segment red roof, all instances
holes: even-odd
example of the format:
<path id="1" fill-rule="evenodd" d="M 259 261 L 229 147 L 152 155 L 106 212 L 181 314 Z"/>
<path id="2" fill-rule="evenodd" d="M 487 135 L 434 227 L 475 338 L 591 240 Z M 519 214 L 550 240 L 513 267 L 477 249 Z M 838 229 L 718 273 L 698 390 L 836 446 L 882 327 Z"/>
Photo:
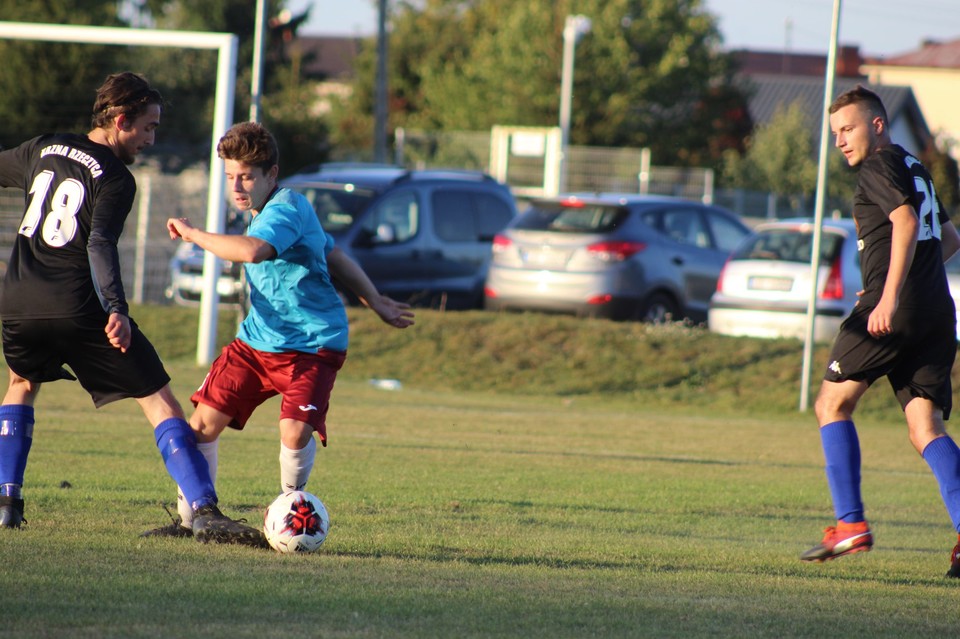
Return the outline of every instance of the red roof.
<path id="1" fill-rule="evenodd" d="M 926 41 L 917 50 L 897 55 L 870 59 L 867 63 L 876 65 L 937 68 L 960 69 L 960 38 L 946 42 Z"/>
<path id="2" fill-rule="evenodd" d="M 786 51 L 763 51 L 742 49 L 730 52 L 736 60 L 741 73 L 748 76 L 763 74 L 810 76 L 824 77 L 828 56 L 820 53 L 794 53 Z M 863 62 L 858 46 L 842 46 L 838 48 L 836 66 L 837 75 L 841 77 L 862 77 L 858 69 Z"/>

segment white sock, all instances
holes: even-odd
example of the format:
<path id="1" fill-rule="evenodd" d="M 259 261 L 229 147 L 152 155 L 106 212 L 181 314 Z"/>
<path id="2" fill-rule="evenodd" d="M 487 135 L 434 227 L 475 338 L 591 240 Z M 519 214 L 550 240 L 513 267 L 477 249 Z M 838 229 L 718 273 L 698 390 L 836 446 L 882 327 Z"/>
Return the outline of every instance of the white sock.
<path id="1" fill-rule="evenodd" d="M 214 486 L 216 483 L 216 479 L 218 463 L 218 457 L 219 439 L 212 442 L 202 443 L 198 443 L 197 447 L 208 463 L 210 476 Z M 181 525 L 187 528 L 192 528 L 193 510 L 178 486 L 177 507 L 178 513 L 181 518 Z"/>
<path id="2" fill-rule="evenodd" d="M 279 456 L 281 488 L 282 494 L 296 490 L 304 490 L 314 464 L 316 449 L 316 441 L 312 436 L 309 443 L 301 450 L 287 448 L 282 442 Z"/>

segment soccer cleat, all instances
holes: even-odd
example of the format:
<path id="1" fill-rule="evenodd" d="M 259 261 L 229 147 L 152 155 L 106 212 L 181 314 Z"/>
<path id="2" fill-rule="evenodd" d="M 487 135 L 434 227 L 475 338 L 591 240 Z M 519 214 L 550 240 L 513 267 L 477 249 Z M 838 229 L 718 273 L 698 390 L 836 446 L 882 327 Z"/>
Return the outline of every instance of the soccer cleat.
<path id="1" fill-rule="evenodd" d="M 5 528 L 18 529 L 25 520 L 23 517 L 24 505 L 24 500 L 6 496 L 0 496 L 0 528 Z"/>
<path id="2" fill-rule="evenodd" d="M 960 535 L 958 535 L 958 542 L 951 554 L 951 566 L 946 575 L 947 577 L 960 578 Z"/>
<path id="3" fill-rule="evenodd" d="M 800 557 L 801 561 L 821 562 L 845 555 L 850 554 L 869 551 L 874 543 L 867 521 L 851 523 L 839 521 L 836 526 L 827 527 L 824 531 L 824 537 L 821 543 L 803 553 Z"/>
<path id="4" fill-rule="evenodd" d="M 193 536 L 202 543 L 216 543 L 237 544 L 263 548 L 269 547 L 262 531 L 251 527 L 223 515 L 216 505 L 208 504 L 195 510 L 192 525 Z"/>

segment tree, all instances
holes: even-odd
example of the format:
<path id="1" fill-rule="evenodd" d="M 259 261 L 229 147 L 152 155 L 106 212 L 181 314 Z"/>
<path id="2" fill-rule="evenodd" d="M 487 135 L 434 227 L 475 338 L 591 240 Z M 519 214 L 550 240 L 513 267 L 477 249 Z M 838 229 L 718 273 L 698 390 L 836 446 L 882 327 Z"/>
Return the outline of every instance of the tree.
<path id="1" fill-rule="evenodd" d="M 124 57 L 118 47 L 14 40 L 0 40 L 0 57 L 3 61 L 0 78 L 0 145 L 7 147 L 14 146 L 33 136 L 54 131 L 85 132 L 90 128 L 90 112 L 96 93 L 106 74 L 103 70 L 118 71 L 117 62 Z M 26 0 L 0 0 L 0 16 L 23 16 L 23 20 L 38 23 L 119 26 L 115 0 L 62 0 L 58 2 L 38 2 Z"/>
<path id="2" fill-rule="evenodd" d="M 924 165 L 930 172 L 934 182 L 937 194 L 951 218 L 960 212 L 960 173 L 957 162 L 949 153 L 949 148 L 945 151 L 938 148 L 932 138 L 919 158 Z"/>
<path id="3" fill-rule="evenodd" d="M 780 104 L 768 123 L 758 126 L 746 144 L 746 151 L 742 156 L 734 152 L 726 156 L 724 175 L 735 185 L 743 188 L 766 191 L 783 196 L 808 196 L 815 190 L 817 177 L 817 164 L 814 158 L 811 130 L 802 109 L 796 102 L 785 108 Z"/>
<path id="4" fill-rule="evenodd" d="M 612 146 L 650 147 L 656 163 L 707 164 L 718 161 L 723 149 L 750 130 L 743 97 L 733 88 L 731 58 L 719 51 L 720 39 L 715 18 L 703 10 L 701 0 L 560 0 L 554 3 L 501 0 L 398 2 L 392 15 L 389 57 L 390 126 L 443 130 L 486 130 L 496 124 L 554 126 L 558 121 L 564 21 L 569 14 L 584 14 L 592 20 L 592 29 L 577 46 L 570 141 L 576 144 Z M 357 138 L 369 133 L 367 113 L 372 113 L 375 52 L 370 46 L 357 63 L 358 79 L 352 99 L 341 112 L 337 127 Z"/>
<path id="5" fill-rule="evenodd" d="M 296 35 L 296 30 L 305 18 L 305 14 L 284 21 L 274 19 L 269 22 L 266 35 L 267 49 L 263 58 L 264 76 L 262 121 L 276 137 L 281 155 L 281 171 L 286 172 L 323 159 L 327 143 L 326 127 L 321 118 L 310 111 L 309 106 L 315 99 L 310 84 L 301 82 L 286 55 L 285 42 Z M 209 144 L 215 98 L 213 80 L 216 76 L 217 57 L 210 51 L 160 49 L 146 53 L 141 52 L 140 67 L 163 91 L 169 107 L 164 115 L 165 140 L 176 143 L 178 147 L 176 158 L 185 163 L 206 161 L 210 154 Z M 183 0 L 132 0 L 131 5 L 138 22 L 163 29 L 226 32 L 238 35 L 238 48 L 235 121 L 248 120 L 252 75 L 253 43 L 256 25 L 255 3 L 245 0 L 208 0 L 200 4 Z M 267 3 L 269 16 L 279 16 L 285 0 L 271 0 Z"/>
<path id="6" fill-rule="evenodd" d="M 157 48 L 145 51 L 137 49 L 137 66 L 156 86 L 160 87 L 168 104 L 164 114 L 164 143 L 175 141 L 181 148 L 180 155 L 191 155 L 188 159 L 202 161 L 209 157 L 209 139 L 215 99 L 214 85 L 217 69 L 217 57 L 214 51 Z M 238 36 L 238 46 L 235 120 L 247 120 L 251 59 L 256 18 L 255 5 L 247 0 L 208 0 L 202 3 L 187 2 L 183 0 L 132 0 L 130 4 L 137 23 L 160 29 L 232 33 Z M 279 2 L 270 2 L 270 6 L 277 7 Z"/>
<path id="7" fill-rule="evenodd" d="M 758 126 L 746 140 L 746 151 L 742 154 L 730 149 L 725 154 L 722 173 L 724 181 L 736 187 L 767 192 L 791 199 L 793 210 L 802 210 L 805 202 L 816 192 L 818 163 L 814 146 L 814 130 L 799 103 L 793 103 L 788 106 L 779 105 L 769 122 Z M 841 154 L 834 152 L 828 155 L 827 199 L 831 208 L 849 210 L 856 181 L 855 173 L 850 170 Z"/>

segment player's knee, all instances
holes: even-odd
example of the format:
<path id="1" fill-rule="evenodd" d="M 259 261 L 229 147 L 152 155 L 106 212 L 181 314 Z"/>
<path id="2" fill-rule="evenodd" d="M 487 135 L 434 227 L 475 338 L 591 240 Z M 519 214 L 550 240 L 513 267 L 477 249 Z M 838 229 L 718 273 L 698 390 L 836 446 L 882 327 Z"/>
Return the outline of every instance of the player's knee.
<path id="1" fill-rule="evenodd" d="M 25 379 L 11 370 L 10 369 L 9 374 L 8 391 L 5 399 L 5 403 L 32 404 L 39 392 L 41 384 Z"/>
<path id="2" fill-rule="evenodd" d="M 313 437 L 314 431 L 313 427 L 306 423 L 295 420 L 283 419 L 280 423 L 280 430 L 281 442 L 289 448 L 299 450 L 306 446 Z"/>
<path id="3" fill-rule="evenodd" d="M 821 392 L 817 397 L 814 404 L 814 410 L 819 424 L 822 425 L 845 419 L 850 419 L 856 406 L 856 400 L 850 398 L 831 393 Z"/>

